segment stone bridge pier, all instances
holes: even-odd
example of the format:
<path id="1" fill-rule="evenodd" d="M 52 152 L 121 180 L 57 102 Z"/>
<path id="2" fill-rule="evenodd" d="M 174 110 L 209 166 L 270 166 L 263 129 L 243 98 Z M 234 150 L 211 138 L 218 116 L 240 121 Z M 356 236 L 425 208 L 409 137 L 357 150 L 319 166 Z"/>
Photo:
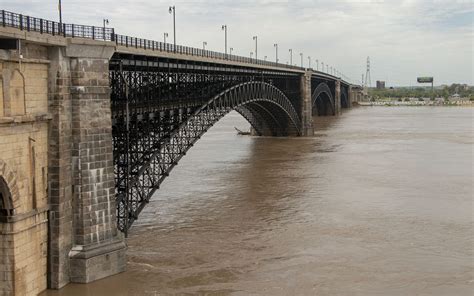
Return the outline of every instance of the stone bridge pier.
<path id="1" fill-rule="evenodd" d="M 50 180 L 51 184 L 50 233 L 50 286 L 56 289 L 70 282 L 87 283 L 125 270 L 125 244 L 116 227 L 116 213 L 112 143 L 112 130 L 109 82 L 109 61 L 115 49 L 107 43 L 81 41 L 75 44 L 71 38 L 65 47 L 49 47 L 50 69 L 50 103 L 53 119 L 50 130 Z"/>

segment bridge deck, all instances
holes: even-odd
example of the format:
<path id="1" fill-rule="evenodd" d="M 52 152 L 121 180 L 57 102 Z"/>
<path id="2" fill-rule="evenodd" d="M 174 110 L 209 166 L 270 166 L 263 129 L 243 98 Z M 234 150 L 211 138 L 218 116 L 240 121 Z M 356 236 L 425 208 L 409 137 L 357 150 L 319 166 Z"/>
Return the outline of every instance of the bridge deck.
<path id="1" fill-rule="evenodd" d="M 346 79 L 312 69 L 250 58 L 184 46 L 176 45 L 150 40 L 116 34 L 113 28 L 107 28 L 82 25 L 66 24 L 18 14 L 2 10 L 0 10 L 0 38 L 11 38 L 45 44 L 51 46 L 67 46 L 71 44 L 85 44 L 109 46 L 115 48 L 115 52 L 127 54 L 149 56 L 172 59 L 202 62 L 241 67 L 250 67 L 254 69 L 270 70 L 290 72 L 303 74 L 310 70 L 313 76 L 329 80 L 341 80 L 342 85 L 351 85 Z"/>

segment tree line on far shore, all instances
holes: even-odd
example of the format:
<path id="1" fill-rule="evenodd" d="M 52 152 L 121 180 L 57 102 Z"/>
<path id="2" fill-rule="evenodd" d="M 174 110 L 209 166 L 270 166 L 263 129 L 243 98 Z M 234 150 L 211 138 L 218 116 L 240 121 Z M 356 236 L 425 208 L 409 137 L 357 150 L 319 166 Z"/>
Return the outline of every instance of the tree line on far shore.
<path id="1" fill-rule="evenodd" d="M 474 87 L 460 84 L 454 84 L 447 86 L 435 87 L 432 94 L 431 86 L 427 87 L 422 86 L 420 87 L 407 87 L 387 88 L 383 89 L 369 88 L 369 96 L 376 100 L 381 100 L 389 98 L 395 98 L 399 99 L 406 98 L 433 98 L 431 97 L 448 99 L 450 97 L 456 94 L 463 98 L 469 98 L 470 100 L 474 100 Z"/>

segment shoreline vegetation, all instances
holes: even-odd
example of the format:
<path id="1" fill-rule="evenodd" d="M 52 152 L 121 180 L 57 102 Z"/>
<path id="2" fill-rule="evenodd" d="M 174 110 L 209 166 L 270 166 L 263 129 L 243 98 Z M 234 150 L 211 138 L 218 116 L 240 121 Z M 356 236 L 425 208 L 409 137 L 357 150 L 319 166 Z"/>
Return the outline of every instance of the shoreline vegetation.
<path id="1" fill-rule="evenodd" d="M 474 101 L 467 100 L 449 101 L 429 101 L 431 100 L 425 101 L 407 101 L 387 100 L 382 101 L 356 102 L 356 104 L 360 106 L 389 106 L 387 107 L 396 106 L 452 106 L 463 106 L 474 107 Z"/>
<path id="2" fill-rule="evenodd" d="M 408 87 L 373 88 L 368 89 L 369 101 L 357 103 L 362 106 L 474 106 L 474 87 L 464 84 L 453 84 L 449 86 L 447 85 L 437 86 L 433 88 L 424 86 Z"/>

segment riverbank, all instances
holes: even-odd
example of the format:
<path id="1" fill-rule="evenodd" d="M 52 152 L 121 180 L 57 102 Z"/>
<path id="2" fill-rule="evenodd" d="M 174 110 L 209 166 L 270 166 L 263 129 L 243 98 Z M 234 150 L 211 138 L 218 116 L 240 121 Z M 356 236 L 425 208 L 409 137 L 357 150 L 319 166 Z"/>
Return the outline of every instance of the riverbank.
<path id="1" fill-rule="evenodd" d="M 462 100 L 458 101 L 386 101 L 364 102 L 358 102 L 357 104 L 361 106 L 474 106 L 474 101 Z"/>

